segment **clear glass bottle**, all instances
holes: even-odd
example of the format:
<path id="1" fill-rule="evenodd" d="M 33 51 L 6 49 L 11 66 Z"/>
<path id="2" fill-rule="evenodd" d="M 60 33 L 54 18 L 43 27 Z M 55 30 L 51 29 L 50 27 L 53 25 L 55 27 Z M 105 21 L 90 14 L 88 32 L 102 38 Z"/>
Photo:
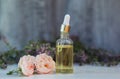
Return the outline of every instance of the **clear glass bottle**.
<path id="1" fill-rule="evenodd" d="M 57 40 L 56 45 L 56 73 L 73 73 L 73 42 L 69 37 L 69 33 L 67 32 L 61 32 L 61 38 Z"/>

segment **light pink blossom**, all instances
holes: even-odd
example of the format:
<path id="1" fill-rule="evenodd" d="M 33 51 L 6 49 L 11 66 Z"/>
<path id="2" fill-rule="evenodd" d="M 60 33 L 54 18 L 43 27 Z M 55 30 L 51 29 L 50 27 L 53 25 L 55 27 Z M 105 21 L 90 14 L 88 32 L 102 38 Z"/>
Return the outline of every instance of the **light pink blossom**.
<path id="1" fill-rule="evenodd" d="M 28 56 L 24 56 L 20 58 L 18 65 L 19 68 L 21 68 L 23 75 L 29 76 L 33 74 L 34 72 L 35 64 L 34 66 L 35 58 L 34 56 L 26 55 Z"/>
<path id="2" fill-rule="evenodd" d="M 44 54 L 37 55 L 35 60 L 35 64 L 37 73 L 42 74 L 47 74 L 53 72 L 55 69 L 55 63 L 51 56 L 48 56 L 48 55 L 44 53 Z"/>

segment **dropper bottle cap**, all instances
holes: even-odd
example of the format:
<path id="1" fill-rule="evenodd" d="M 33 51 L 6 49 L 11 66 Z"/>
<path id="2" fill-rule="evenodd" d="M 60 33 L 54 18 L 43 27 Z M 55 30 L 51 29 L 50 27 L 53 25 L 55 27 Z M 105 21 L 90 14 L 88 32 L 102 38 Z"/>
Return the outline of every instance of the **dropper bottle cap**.
<path id="1" fill-rule="evenodd" d="M 63 24 L 61 26 L 61 30 L 59 31 L 64 32 L 69 32 L 70 30 L 70 15 L 68 14 L 66 14 L 64 18 Z"/>

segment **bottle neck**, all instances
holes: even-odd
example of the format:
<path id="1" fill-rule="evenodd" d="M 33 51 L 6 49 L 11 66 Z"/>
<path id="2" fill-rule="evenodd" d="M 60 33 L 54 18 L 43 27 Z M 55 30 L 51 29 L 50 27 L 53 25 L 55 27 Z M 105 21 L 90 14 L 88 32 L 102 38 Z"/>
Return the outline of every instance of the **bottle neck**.
<path id="1" fill-rule="evenodd" d="M 69 33 L 67 32 L 68 33 L 64 32 L 61 32 L 61 36 L 62 40 L 64 38 L 66 38 L 64 39 L 69 38 Z"/>

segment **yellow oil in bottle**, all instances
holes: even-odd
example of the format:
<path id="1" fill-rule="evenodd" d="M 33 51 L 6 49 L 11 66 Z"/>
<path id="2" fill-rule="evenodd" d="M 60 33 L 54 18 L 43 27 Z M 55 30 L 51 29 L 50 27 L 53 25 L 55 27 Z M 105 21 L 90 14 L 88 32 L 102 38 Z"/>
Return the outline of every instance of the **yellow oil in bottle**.
<path id="1" fill-rule="evenodd" d="M 57 45 L 56 48 L 57 49 L 56 52 L 56 73 L 73 73 L 73 45 Z"/>
<path id="2" fill-rule="evenodd" d="M 73 41 L 69 38 L 70 24 L 69 25 L 70 19 L 70 15 L 68 14 L 66 14 L 64 18 L 63 24 L 61 25 L 61 29 L 60 30 L 61 34 L 60 39 L 59 38 L 56 42 L 56 73 L 73 73 Z"/>

